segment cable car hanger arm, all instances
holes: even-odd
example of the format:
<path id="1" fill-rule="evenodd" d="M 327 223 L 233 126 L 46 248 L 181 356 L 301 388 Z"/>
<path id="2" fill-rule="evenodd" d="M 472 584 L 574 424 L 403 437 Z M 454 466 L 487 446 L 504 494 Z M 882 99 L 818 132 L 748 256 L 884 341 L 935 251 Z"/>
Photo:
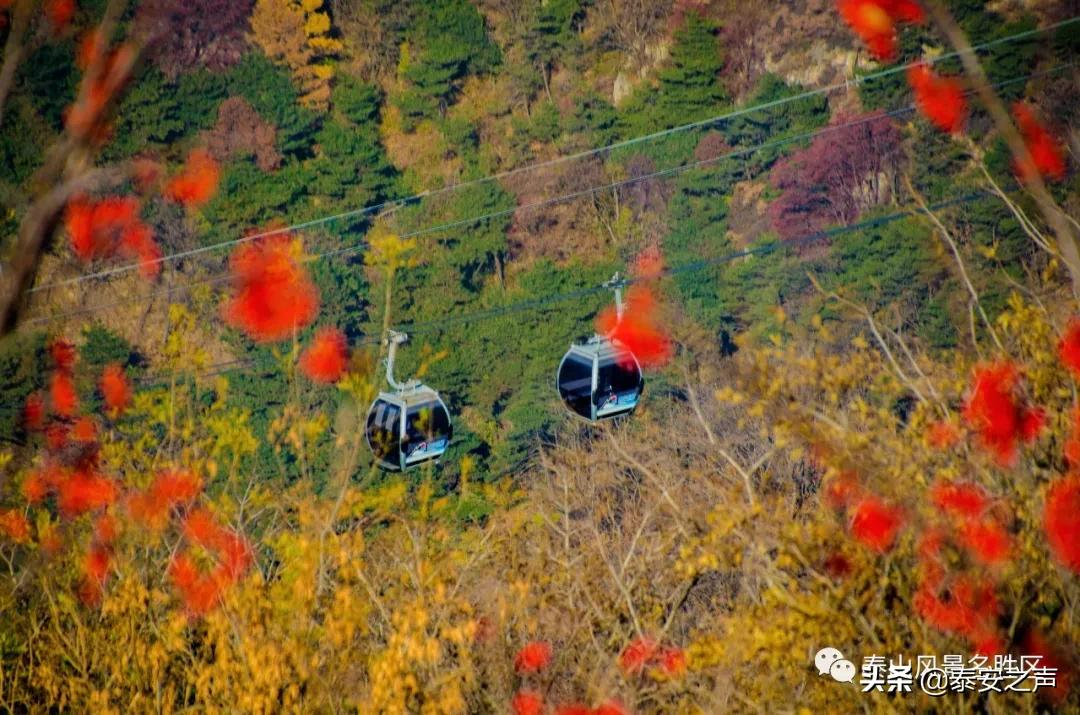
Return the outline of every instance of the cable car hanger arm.
<path id="1" fill-rule="evenodd" d="M 388 344 L 388 352 L 386 360 L 386 379 L 391 388 L 400 392 L 411 386 L 415 381 L 408 381 L 402 384 L 394 379 L 393 370 L 397 347 L 408 340 L 408 335 L 398 331 L 390 330 L 386 341 Z"/>

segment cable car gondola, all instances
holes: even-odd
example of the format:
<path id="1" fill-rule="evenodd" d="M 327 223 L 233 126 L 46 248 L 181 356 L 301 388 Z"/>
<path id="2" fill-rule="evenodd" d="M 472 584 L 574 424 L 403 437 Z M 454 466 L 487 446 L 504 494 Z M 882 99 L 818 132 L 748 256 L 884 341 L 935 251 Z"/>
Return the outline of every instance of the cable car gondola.
<path id="1" fill-rule="evenodd" d="M 380 467 L 390 471 L 402 471 L 439 458 L 448 448 L 452 435 L 452 426 L 447 408 L 437 392 L 416 380 L 399 383 L 393 378 L 393 367 L 397 346 L 407 340 L 407 335 L 391 331 L 389 338 L 389 349 L 386 362 L 388 383 L 394 392 L 381 392 L 369 408 L 366 426 L 366 441 Z"/>
<path id="2" fill-rule="evenodd" d="M 640 364 L 635 356 L 621 344 L 605 336 L 595 335 L 584 343 L 572 344 L 560 363 L 556 379 L 559 395 L 572 412 L 592 423 L 631 413 L 636 408 L 643 390 L 644 380 Z M 626 284 L 616 275 L 606 285 L 614 289 L 617 317 L 621 320 L 623 312 L 621 288 Z"/>

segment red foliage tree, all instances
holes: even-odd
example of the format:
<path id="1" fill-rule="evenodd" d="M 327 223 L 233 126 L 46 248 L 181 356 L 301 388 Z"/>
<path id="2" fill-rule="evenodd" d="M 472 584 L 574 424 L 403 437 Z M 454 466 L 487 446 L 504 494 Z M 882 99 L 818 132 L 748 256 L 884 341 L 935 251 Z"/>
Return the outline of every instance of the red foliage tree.
<path id="1" fill-rule="evenodd" d="M 97 438 L 97 425 L 92 417 L 84 415 L 76 420 L 73 425 L 71 432 L 72 437 L 76 442 L 90 443 L 95 442 Z"/>
<path id="2" fill-rule="evenodd" d="M 542 671 L 550 664 L 552 653 L 551 645 L 544 641 L 531 641 L 521 648 L 515 657 L 514 662 L 515 671 L 519 673 L 536 673 Z"/>
<path id="3" fill-rule="evenodd" d="M 1069 323 L 1059 344 L 1059 357 L 1062 362 L 1075 378 L 1080 378 L 1080 318 L 1073 318 Z"/>
<path id="4" fill-rule="evenodd" d="M 626 293 L 624 312 L 620 318 L 614 305 L 606 309 L 597 316 L 597 330 L 626 349 L 619 359 L 627 365 L 632 364 L 634 357 L 645 367 L 663 366 L 673 355 L 673 347 L 667 332 L 660 323 L 658 303 L 650 287 L 646 285 L 637 284 L 631 286 Z"/>
<path id="5" fill-rule="evenodd" d="M 966 522 L 959 529 L 959 539 L 964 548 L 979 562 L 989 565 L 999 564 L 1005 561 L 1010 557 L 1012 549 L 1012 538 L 1006 529 L 997 519 L 990 517 L 980 519 L 973 519 Z"/>
<path id="6" fill-rule="evenodd" d="M 116 483 L 90 468 L 82 468 L 71 473 L 59 484 L 57 504 L 62 514 L 70 519 L 85 513 L 103 508 L 117 501 L 118 489 Z"/>
<path id="7" fill-rule="evenodd" d="M 996 629 L 995 622 L 1001 610 L 1001 605 L 995 593 L 993 584 L 985 578 L 974 578 L 963 573 L 947 579 L 939 569 L 932 568 L 922 580 L 913 598 L 913 605 L 917 613 L 929 624 L 942 631 L 965 636 L 972 642 L 989 645 Z"/>
<path id="8" fill-rule="evenodd" d="M 960 431 L 954 423 L 947 421 L 934 421 L 928 428 L 927 435 L 927 439 L 931 446 L 942 450 L 950 448 L 960 441 L 961 437 Z"/>
<path id="9" fill-rule="evenodd" d="M 1014 165 L 1015 172 L 1023 179 L 1031 176 L 1033 172 L 1037 172 L 1043 176 L 1055 180 L 1063 179 L 1066 172 L 1066 160 L 1059 141 L 1045 128 L 1028 105 L 1022 102 L 1018 102 L 1013 105 L 1013 114 L 1034 166 L 1027 166 L 1018 161 Z"/>
<path id="10" fill-rule="evenodd" d="M 1044 510 L 1044 527 L 1051 550 L 1060 562 L 1075 573 L 1080 573 L 1080 475 L 1072 474 L 1053 483 L 1047 492 Z"/>
<path id="11" fill-rule="evenodd" d="M 1036 438 L 1045 421 L 1045 414 L 1039 409 L 1029 407 L 1021 403 L 1017 395 L 1019 380 L 1018 370 L 1012 363 L 1003 362 L 979 367 L 975 372 L 972 392 L 964 408 L 963 414 L 971 427 L 976 430 L 983 446 L 994 454 L 999 464 L 1010 467 L 1016 461 L 1018 445 L 1022 442 L 1031 442 Z"/>
<path id="12" fill-rule="evenodd" d="M 867 495 L 854 506 L 851 517 L 851 532 L 856 539 L 871 549 L 880 553 L 888 551 L 893 545 L 903 523 L 903 516 L 899 509 L 889 505 L 877 497 Z"/>
<path id="13" fill-rule="evenodd" d="M 924 64 L 917 64 L 908 69 L 908 79 L 914 93 L 916 104 L 920 112 L 936 126 L 943 131 L 951 133 L 959 133 L 963 128 L 967 115 L 967 105 L 962 84 L 957 78 L 939 76 Z"/>
<path id="14" fill-rule="evenodd" d="M 930 489 L 930 497 L 934 504 L 942 511 L 959 517 L 973 518 L 981 516 L 986 509 L 990 502 L 989 496 L 983 488 L 977 484 L 968 482 L 938 482 Z"/>
<path id="15" fill-rule="evenodd" d="M 1075 409 L 1072 414 L 1072 419 L 1073 425 L 1064 447 L 1064 455 L 1069 466 L 1074 470 L 1080 466 L 1080 409 Z"/>
<path id="16" fill-rule="evenodd" d="M 161 531 L 167 525 L 173 508 L 192 502 L 202 491 L 202 482 L 191 470 L 166 470 L 158 474 L 146 491 L 130 493 L 127 498 L 127 508 L 134 520 L 153 531 Z"/>
<path id="17" fill-rule="evenodd" d="M 301 370 L 307 377 L 316 382 L 331 384 L 337 382 L 345 371 L 349 358 L 346 338 L 342 332 L 333 328 L 323 328 L 318 331 L 310 345 L 301 356 L 299 364 Z"/>
<path id="18" fill-rule="evenodd" d="M 110 363 L 104 368 L 99 385 L 107 411 L 114 416 L 118 416 L 124 412 L 130 403 L 131 399 L 131 387 L 121 366 L 117 363 Z"/>
<path id="19" fill-rule="evenodd" d="M 35 392 L 28 396 L 24 405 L 23 412 L 23 417 L 24 427 L 30 431 L 36 431 L 40 430 L 44 427 L 45 409 L 45 402 L 40 392 Z"/>
<path id="20" fill-rule="evenodd" d="M 76 60 L 77 67 L 86 72 L 75 101 L 65 112 L 65 125 L 72 136 L 94 146 L 99 146 L 107 140 L 111 131 L 107 121 L 106 110 L 108 103 L 117 96 L 130 77 L 135 64 L 137 52 L 132 44 L 124 42 L 109 52 L 99 30 L 94 29 L 86 34 L 78 49 Z"/>
<path id="21" fill-rule="evenodd" d="M 1060 703 L 1067 697 L 1076 676 L 1075 668 L 1066 657 L 1053 646 L 1042 632 L 1037 629 L 1031 629 L 1025 635 L 1021 642 L 1021 654 L 1026 655 L 1034 655 L 1039 657 L 1039 666 L 1056 670 L 1056 683 L 1047 690 L 1040 689 L 1039 693 L 1046 693 L 1050 701 L 1056 704 Z"/>
<path id="22" fill-rule="evenodd" d="M 232 255 L 230 263 L 234 276 L 234 295 L 223 307 L 224 318 L 229 324 L 242 330 L 256 342 L 267 343 L 284 339 L 313 320 L 319 308 L 319 296 L 316 288 L 298 259 L 297 243 L 290 236 L 278 234 L 241 245 Z"/>
<path id="23" fill-rule="evenodd" d="M 593 709 L 593 715 L 629 715 L 629 711 L 619 702 L 615 700 L 607 700 Z"/>
<path id="24" fill-rule="evenodd" d="M 189 612 L 193 615 L 201 615 L 213 609 L 220 601 L 226 590 L 238 581 L 252 562 L 251 548 L 243 537 L 219 525 L 210 513 L 202 509 L 196 509 L 188 515 L 183 524 L 183 531 L 187 539 L 203 547 L 215 557 L 215 565 L 208 571 L 202 571 L 185 551 L 179 552 L 170 565 L 168 573 Z"/>
<path id="25" fill-rule="evenodd" d="M 264 171 L 275 171 L 280 165 L 282 158 L 276 147 L 276 139 L 277 131 L 274 125 L 264 120 L 243 97 L 231 97 L 222 102 L 219 108 L 217 122 L 213 129 L 203 134 L 203 139 L 211 156 L 219 162 L 224 162 L 238 156 L 253 155 L 258 168 Z"/>
<path id="26" fill-rule="evenodd" d="M 79 401 L 75 386 L 69 373 L 58 371 L 53 374 L 50 384 L 50 395 L 52 410 L 57 414 L 64 417 L 73 417 L 78 408 Z"/>
<path id="27" fill-rule="evenodd" d="M 893 122 L 880 111 L 861 116 L 839 115 L 834 119 L 834 128 L 815 137 L 810 146 L 779 162 L 771 172 L 772 185 L 782 191 L 782 195 L 770 205 L 768 212 L 771 223 L 782 239 L 789 240 L 811 234 L 829 224 L 843 224 L 855 220 L 865 208 L 887 201 L 892 191 L 887 179 L 891 175 L 900 157 L 901 133 Z"/>
<path id="28" fill-rule="evenodd" d="M 190 153 L 182 170 L 169 181 L 165 189 L 165 196 L 177 202 L 192 207 L 197 207 L 206 203 L 215 194 L 220 176 L 220 168 L 217 162 L 206 149 L 196 149 Z"/>
<path id="29" fill-rule="evenodd" d="M 49 353 L 53 360 L 55 370 L 71 373 L 77 357 L 74 346 L 70 343 L 61 339 L 56 339 L 51 342 L 49 346 Z"/>
<path id="30" fill-rule="evenodd" d="M 9 509 L 0 511 L 0 532 L 7 538 L 18 543 L 25 543 L 29 541 L 30 537 L 30 525 L 24 514 L 13 509 Z"/>
<path id="31" fill-rule="evenodd" d="M 21 492 L 23 496 L 29 504 L 35 504 L 40 502 L 46 497 L 50 490 L 50 486 L 43 473 L 39 470 L 35 470 L 28 475 L 21 485 Z"/>
<path id="32" fill-rule="evenodd" d="M 74 0 L 47 0 L 44 9 L 45 15 L 54 33 L 58 33 L 64 29 L 71 21 L 74 16 L 76 8 Z"/>
<path id="33" fill-rule="evenodd" d="M 540 694 L 530 690 L 521 690 L 515 694 L 511 701 L 511 709 L 514 715 L 542 715 L 545 706 L 543 698 Z"/>
<path id="34" fill-rule="evenodd" d="M 73 252 L 83 261 L 111 258 L 116 255 L 140 260 L 140 273 L 149 278 L 156 276 L 160 269 L 160 250 L 154 240 L 152 231 L 139 217 L 139 203 L 134 197 L 109 197 L 94 201 L 79 196 L 68 204 L 65 220 Z"/>
<path id="35" fill-rule="evenodd" d="M 687 666 L 686 656 L 685 652 L 682 648 L 674 647 L 669 647 L 662 652 L 659 658 L 660 669 L 669 677 L 677 677 L 681 676 L 685 673 Z"/>
<path id="36" fill-rule="evenodd" d="M 642 672 L 646 666 L 653 662 L 659 650 L 659 645 L 655 640 L 648 638 L 637 638 L 632 641 L 624 648 L 619 657 L 620 667 L 627 673 L 634 674 Z"/>
<path id="37" fill-rule="evenodd" d="M 921 7 L 912 0 L 838 0 L 838 6 L 841 16 L 863 40 L 876 58 L 883 61 L 892 61 L 896 55 L 896 25 L 901 22 L 920 23 L 924 21 L 924 14 Z"/>

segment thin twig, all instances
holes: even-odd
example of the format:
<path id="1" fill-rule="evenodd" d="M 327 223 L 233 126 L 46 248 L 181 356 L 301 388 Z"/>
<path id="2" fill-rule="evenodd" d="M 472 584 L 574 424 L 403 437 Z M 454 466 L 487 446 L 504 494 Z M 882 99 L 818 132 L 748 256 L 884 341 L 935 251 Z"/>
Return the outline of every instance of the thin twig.
<path id="1" fill-rule="evenodd" d="M 1031 154 L 1012 121 L 1004 105 L 992 87 L 980 62 L 965 34 L 941 0 L 930 0 L 926 4 L 931 15 L 956 50 L 966 71 L 968 79 L 1010 150 L 1021 166 L 1031 168 L 1025 175 L 1025 187 L 1032 196 L 1048 224 L 1055 232 L 1058 248 L 1071 276 L 1074 299 L 1080 296 L 1080 256 L 1075 235 L 1064 212 L 1050 194 L 1040 174 L 1034 170 L 1034 163 Z"/>
<path id="2" fill-rule="evenodd" d="M 1027 235 L 1041 248 L 1052 255 L 1057 255 L 1056 251 L 1041 235 L 1027 216 L 1019 206 L 1009 198 L 992 177 L 973 142 L 970 142 L 972 154 L 976 156 L 976 164 L 995 193 L 1005 204 L 1013 214 Z"/>
<path id="3" fill-rule="evenodd" d="M 825 292 L 822 287 L 813 275 L 808 274 L 813 286 L 828 299 L 836 301 L 862 315 L 867 322 L 879 346 L 897 375 L 906 386 L 913 391 L 920 401 L 925 402 L 926 398 L 911 379 L 903 370 L 894 356 L 877 325 L 875 320 L 869 310 L 864 306 L 841 296 L 835 291 Z"/>
<path id="4" fill-rule="evenodd" d="M 957 245 L 950 232 L 939 218 L 928 206 L 921 193 L 916 190 L 911 182 L 909 177 L 905 175 L 904 180 L 905 185 L 926 216 L 934 223 L 949 246 L 955 258 L 960 275 L 982 319 L 989 334 L 998 348 L 1002 353 L 1006 352 L 980 302 L 978 293 L 970 279 Z"/>

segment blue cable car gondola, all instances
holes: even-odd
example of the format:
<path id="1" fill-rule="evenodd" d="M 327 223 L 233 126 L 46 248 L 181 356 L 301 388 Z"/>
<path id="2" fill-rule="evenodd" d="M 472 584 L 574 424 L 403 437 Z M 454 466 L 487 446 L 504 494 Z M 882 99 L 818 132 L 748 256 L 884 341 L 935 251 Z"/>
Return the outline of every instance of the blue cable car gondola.
<path id="1" fill-rule="evenodd" d="M 386 362 L 388 382 L 393 391 L 380 393 L 369 409 L 366 427 L 366 440 L 380 467 L 392 471 L 402 471 L 426 462 L 437 460 L 448 448 L 452 435 L 452 426 L 447 408 L 437 392 L 416 380 L 399 383 L 393 378 L 393 367 L 397 346 L 407 340 L 407 335 L 391 331 L 389 338 L 389 349 Z"/>
<path id="2" fill-rule="evenodd" d="M 621 344 L 602 335 L 595 335 L 584 343 L 572 344 L 560 363 L 556 378 L 557 387 L 560 397 L 572 412 L 593 423 L 631 413 L 637 407 L 644 385 L 643 373 L 637 358 Z M 617 275 L 606 285 L 614 289 L 617 317 L 621 319 L 623 312 L 621 289 L 625 283 Z"/>

